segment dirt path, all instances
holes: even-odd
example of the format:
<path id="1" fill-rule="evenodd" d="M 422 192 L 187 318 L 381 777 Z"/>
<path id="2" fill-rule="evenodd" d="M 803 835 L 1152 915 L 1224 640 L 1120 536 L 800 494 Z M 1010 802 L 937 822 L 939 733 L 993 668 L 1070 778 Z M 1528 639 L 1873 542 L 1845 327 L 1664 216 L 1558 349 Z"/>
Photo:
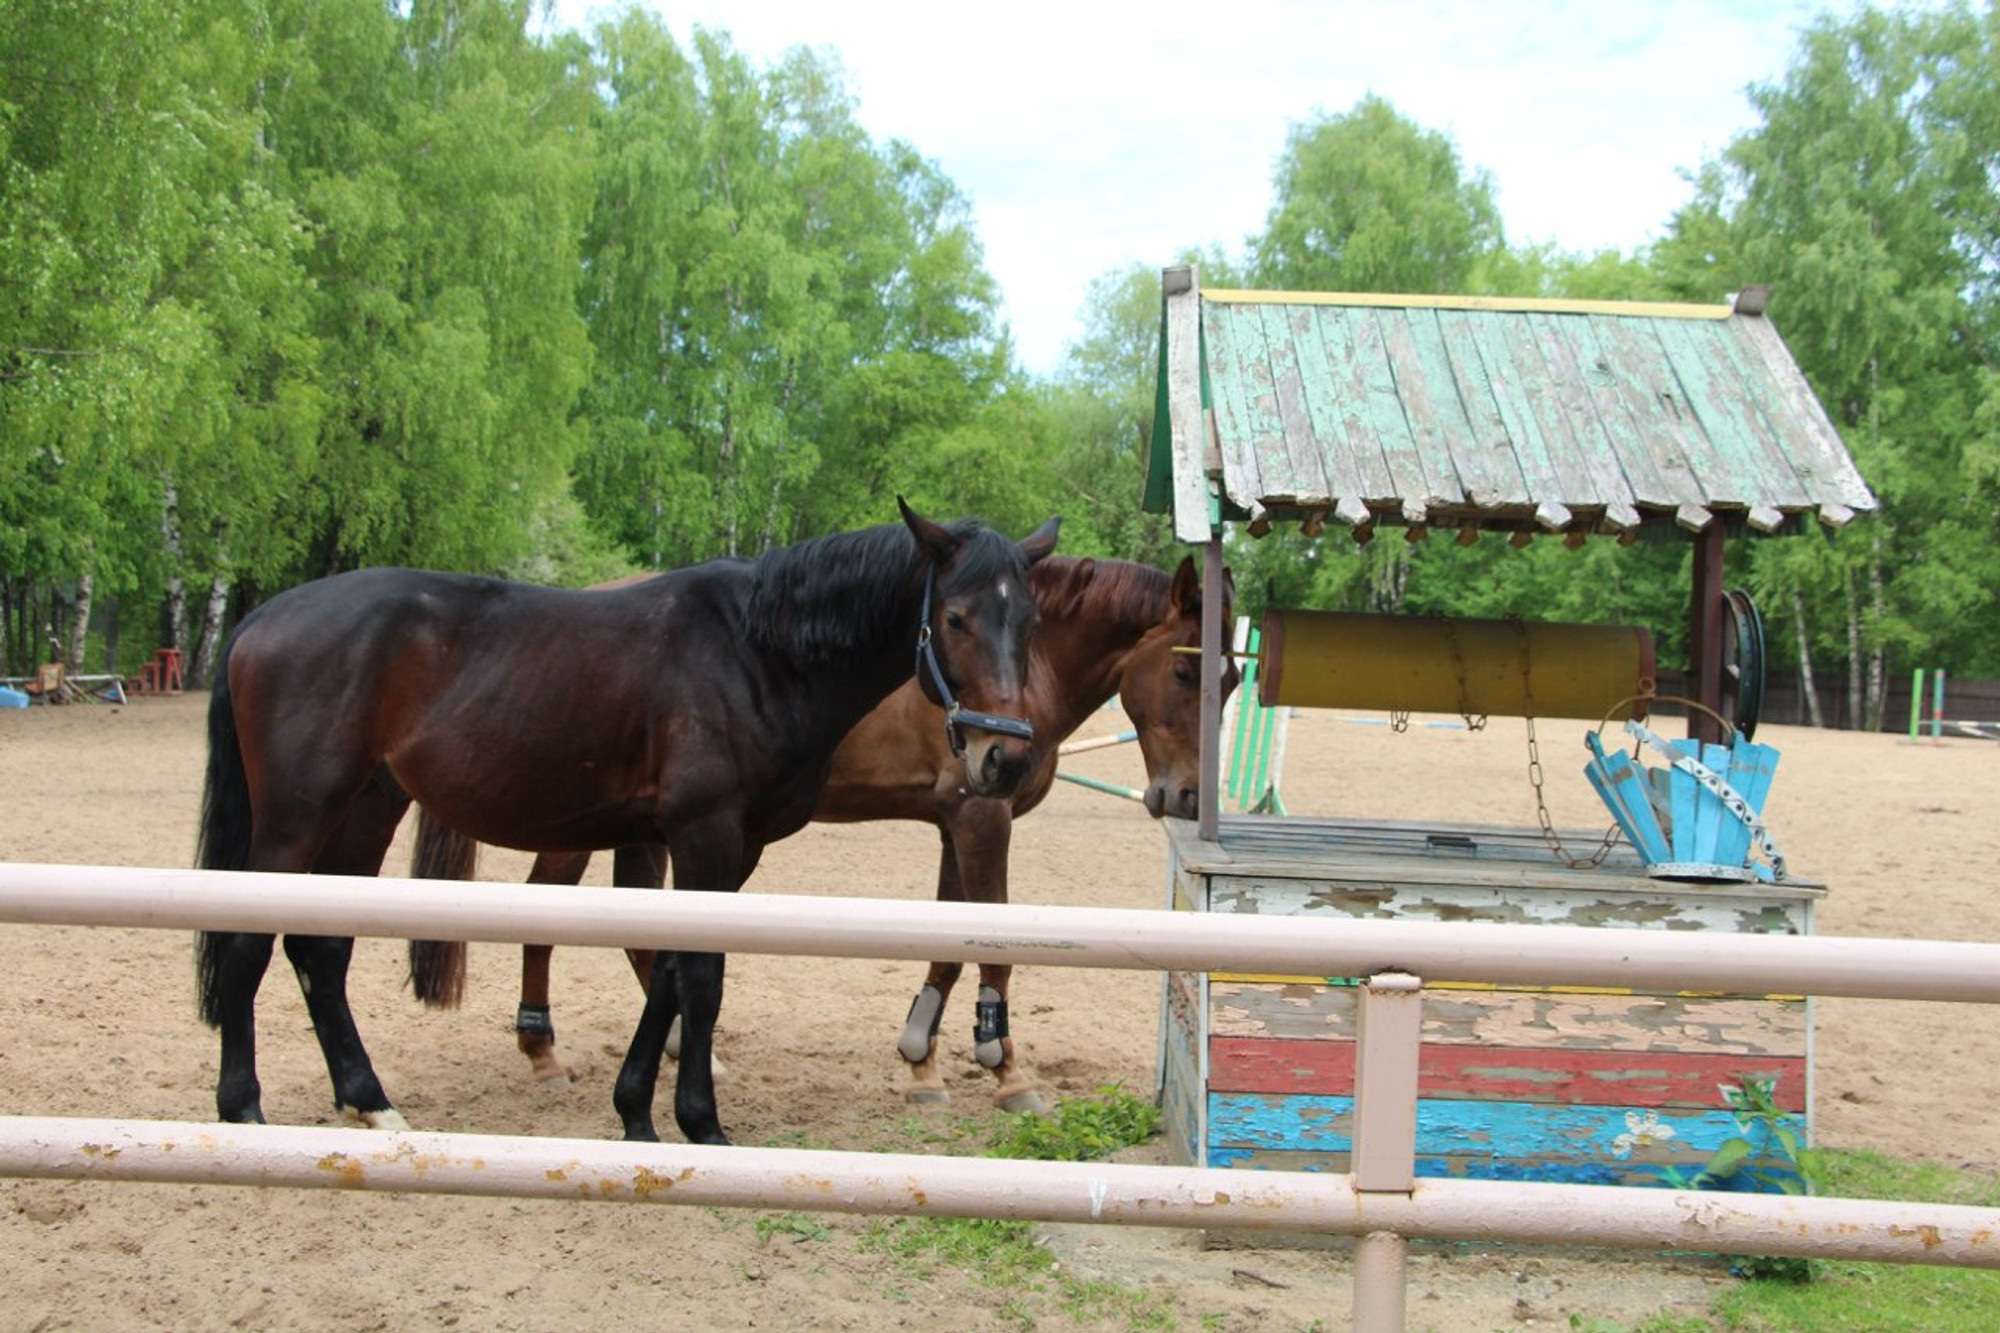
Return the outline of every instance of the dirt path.
<path id="1" fill-rule="evenodd" d="M 1020 1297 L 1043 1328 L 1069 1323 L 1052 1303 L 949 1268 L 925 1275 L 863 1244 L 865 1218 L 822 1218 L 831 1235 L 802 1239 L 741 1212 L 177 1187 L 0 1182 L 0 1241 L 10 1262 L 0 1329 L 428 1330 L 881 1328 L 1019 1329 L 1008 1302 Z M 2000 745 L 1771 729 L 1784 758 L 1769 814 L 1795 870 L 1833 886 L 1818 921 L 1823 934 L 1999 939 Z M 893 1043 L 921 970 L 898 962 L 732 957 L 719 1049 L 735 1076 L 721 1091 L 725 1124 L 745 1144 L 937 1152 L 977 1148 L 996 1123 L 971 1060 L 966 996 L 945 1017 L 956 1101 L 946 1108 L 906 1108 Z M 0 927 L 8 967 L 0 988 L 0 1112 L 189 1119 L 212 1116 L 215 1040 L 195 1019 L 187 936 L 168 932 Z M 517 965 L 511 948 L 475 945 L 470 999 L 461 1013 L 424 1013 L 404 992 L 401 945 L 361 941 L 353 976 L 353 1002 L 383 1080 L 415 1126 L 434 1129 L 612 1138 L 610 1084 L 638 1011 L 625 961 L 612 951 L 559 951 L 554 986 L 562 1048 L 579 1076 L 574 1086 L 532 1085 L 510 1035 Z M 12 861 L 180 866 L 192 855 L 205 697 L 0 713 L 0 856 Z M 1992 1096 L 2000 1055 L 2000 1014 L 1972 1007 L 1826 1001 L 1818 1009 L 1816 1127 L 1819 1142 L 2000 1171 L 2000 1122 L 1965 1111 Z M 1339 714 L 1303 714 L 1295 721 L 1285 790 L 1297 812 L 1532 824 L 1520 724 L 1497 720 L 1486 733 L 1418 727 L 1403 735 Z M 1200 1251 L 1179 1234 L 1071 1227 L 1052 1239 L 1069 1264 L 1172 1295 L 1181 1328 L 1274 1329 L 1345 1325 L 1346 1263 L 1336 1256 L 1278 1249 Z M 1411 1325 L 1449 1330 L 1562 1324 L 1570 1313 L 1615 1320 L 1701 1302 L 1714 1273 L 1654 1264 L 1529 1256 L 1419 1259 Z M 1158 980 L 1150 975 L 1031 968 L 1017 978 L 1014 1026 L 1029 1064 L 1058 1096 L 1152 1088 Z M 1062 783 L 1015 835 L 1014 897 L 1025 902 L 1154 908 L 1162 901 L 1164 842 L 1136 806 Z M 933 886 L 936 837 L 919 825 L 817 826 L 772 850 L 750 891 L 925 899 Z M 330 1123 L 327 1082 L 298 993 L 277 965 L 259 1007 L 264 1108 L 277 1123 Z M 1581 775 L 1581 726 L 1541 724 L 1557 821 L 1603 823 Z M 1079 757 L 1077 770 L 1130 783 L 1138 757 L 1123 747 Z M 481 870 L 488 879 L 519 875 L 525 858 L 494 853 Z"/>

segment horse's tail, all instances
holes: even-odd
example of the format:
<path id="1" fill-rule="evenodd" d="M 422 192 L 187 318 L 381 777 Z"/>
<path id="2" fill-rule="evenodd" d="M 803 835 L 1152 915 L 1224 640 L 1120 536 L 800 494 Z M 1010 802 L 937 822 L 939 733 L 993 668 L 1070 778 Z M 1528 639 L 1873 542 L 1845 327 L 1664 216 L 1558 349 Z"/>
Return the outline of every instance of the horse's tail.
<path id="1" fill-rule="evenodd" d="M 195 855 L 196 865 L 203 869 L 242 870 L 249 866 L 252 827 L 249 788 L 228 681 L 229 657 L 235 641 L 234 635 L 225 643 L 215 671 L 208 715 L 209 748 Z M 216 933 L 199 932 L 196 941 L 196 978 L 199 1015 L 211 1028 L 219 1025 L 218 975 L 222 941 Z"/>
<path id="2" fill-rule="evenodd" d="M 464 997 L 468 949 L 463 941 L 412 940 L 409 944 L 410 982 L 417 999 L 430 1008 L 456 1008 Z M 411 871 L 413 877 L 449 880 L 471 880 L 476 870 L 478 842 L 444 825 L 419 806 L 416 838 Z"/>

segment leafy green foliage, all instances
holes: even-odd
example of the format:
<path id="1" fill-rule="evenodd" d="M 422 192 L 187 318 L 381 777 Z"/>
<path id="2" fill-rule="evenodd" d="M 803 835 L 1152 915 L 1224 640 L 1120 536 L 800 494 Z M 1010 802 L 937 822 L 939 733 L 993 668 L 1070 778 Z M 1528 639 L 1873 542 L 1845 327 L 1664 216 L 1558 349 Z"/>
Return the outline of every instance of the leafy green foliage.
<path id="1" fill-rule="evenodd" d="M 1283 289 L 1326 291 L 1446 292 L 1463 290 L 1476 262 L 1501 246 L 1502 228 L 1490 181 L 1482 171 L 1466 172 L 1449 138 L 1411 123 L 1380 97 L 1368 96 L 1343 116 L 1323 116 L 1292 128 L 1276 172 L 1274 202 L 1254 252 L 1253 277 L 1259 285 Z"/>
<path id="2" fill-rule="evenodd" d="M 966 198 L 913 144 L 871 140 L 831 55 L 800 49 L 762 67 L 711 30 L 678 44 L 659 20 L 632 7 L 588 33 L 533 34 L 519 0 L 130 0 L 0 0 L 0 644 L 16 655 L 39 651 L 40 622 L 83 577 L 125 607 L 126 657 L 200 633 L 198 603 L 244 607 L 288 584 L 359 564 L 416 563 L 578 583 L 892 520 L 894 494 L 1021 532 L 1060 512 L 1066 550 L 1171 566 L 1181 553 L 1163 517 L 1139 512 L 1159 350 L 1158 256 L 1111 270 L 1079 295 L 1086 331 L 1048 382 L 1018 372 Z M 1297 122 L 1277 155 L 1272 210 L 1240 255 L 1189 246 L 1214 285 L 1716 301 L 1749 281 L 1773 284 L 1772 314 L 1885 507 L 1840 538 L 1745 542 L 1730 556 L 1767 609 L 1774 666 L 1808 655 L 1874 688 L 1912 663 L 2000 675 L 2000 182 L 2000 25 L 1992 8 L 1859 9 L 1809 26 L 1781 79 L 1753 91 L 1760 122 L 1700 169 L 1657 245 L 1628 255 L 1508 244 L 1487 174 L 1378 96 Z M 1686 621 L 1683 546 L 1563 549 L 1241 540 L 1230 553 L 1243 603 L 1641 623 L 1675 661 Z"/>
<path id="3" fill-rule="evenodd" d="M 989 1156 L 1056 1161 L 1092 1161 L 1144 1141 L 1157 1131 L 1160 1111 L 1151 1102 L 1134 1097 L 1115 1085 L 1101 1086 L 1095 1099 L 1062 1101 L 1047 1116 L 1025 1113 L 1011 1117 L 1008 1126 L 994 1137 Z"/>

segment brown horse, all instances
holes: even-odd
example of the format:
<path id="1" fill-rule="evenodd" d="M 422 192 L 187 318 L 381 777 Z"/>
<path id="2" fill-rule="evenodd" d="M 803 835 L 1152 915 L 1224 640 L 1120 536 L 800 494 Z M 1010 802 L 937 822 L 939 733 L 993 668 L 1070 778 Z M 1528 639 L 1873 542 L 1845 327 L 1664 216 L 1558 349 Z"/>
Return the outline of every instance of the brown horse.
<path id="1" fill-rule="evenodd" d="M 1026 590 L 1030 566 L 1054 548 L 1055 520 L 1020 544 L 975 524 L 938 525 L 902 507 L 902 523 L 809 541 L 750 560 L 718 560 L 615 591 L 557 590 L 469 576 L 382 569 L 340 575 L 286 591 L 247 616 L 229 640 L 209 712 L 210 749 L 198 858 L 205 868 L 373 875 L 412 800 L 464 835 L 536 852 L 574 852 L 655 843 L 669 847 L 678 888 L 733 892 L 751 874 L 765 846 L 804 827 L 817 801 L 841 737 L 911 674 L 913 658 L 959 724 L 978 728 L 959 771 L 970 788 L 1003 797 L 1027 776 L 1037 758 L 1019 719 L 1037 610 Z M 714 1100 L 710 1050 L 725 965 L 719 953 L 661 954 L 613 1097 L 627 1139 L 653 1140 L 652 1099 L 667 1032 L 678 1016 L 685 1026 L 674 1109 L 690 1142 L 727 1143 Z M 262 1121 L 254 1051 L 254 999 L 275 943 L 270 934 L 205 932 L 196 947 L 202 1016 L 222 1032 L 217 1107 L 223 1121 Z M 286 935 L 341 1111 L 373 1127 L 401 1125 L 365 1053 L 344 993 L 352 939 Z"/>
<path id="2" fill-rule="evenodd" d="M 1038 739 L 1033 767 L 1009 798 L 994 798 L 968 790 L 950 747 L 940 711 L 912 682 L 904 685 L 861 721 L 840 745 L 811 818 L 831 823 L 900 818 L 931 823 L 941 835 L 937 896 L 942 901 L 1006 902 L 1011 823 L 1043 801 L 1056 778 L 1057 746 L 1115 694 L 1121 695 L 1150 776 L 1144 804 L 1152 816 L 1197 814 L 1199 726 L 1199 659 L 1184 650 L 1200 646 L 1200 581 L 1190 558 L 1172 575 L 1128 562 L 1053 557 L 1036 565 L 1029 576 L 1041 615 L 1023 704 Z M 974 1055 L 998 1080 L 993 1101 L 1009 1110 L 1038 1109 L 1042 1101 L 1016 1061 L 1006 1013 L 1011 966 L 981 964 Z M 949 1100 L 936 1060 L 936 1034 L 946 1000 L 962 972 L 961 962 L 933 963 L 897 1046 L 913 1073 L 905 1096 L 914 1101 Z M 517 1038 L 539 1080 L 569 1075 L 556 1056 L 549 1004 L 550 946 L 525 946 Z M 442 828 L 423 810 L 414 874 L 429 878 L 466 878 L 472 873 L 473 843 Z M 613 880 L 621 886 L 660 886 L 666 867 L 665 848 L 638 845 L 617 851 Z M 587 867 L 589 855 L 538 856 L 530 882 L 576 884 Z M 462 945 L 447 963 L 427 952 L 416 967 L 463 971 Z M 635 971 L 646 985 L 653 965 L 648 952 L 629 952 Z M 1233 660 L 1227 667 L 1226 691 L 1236 683 Z"/>

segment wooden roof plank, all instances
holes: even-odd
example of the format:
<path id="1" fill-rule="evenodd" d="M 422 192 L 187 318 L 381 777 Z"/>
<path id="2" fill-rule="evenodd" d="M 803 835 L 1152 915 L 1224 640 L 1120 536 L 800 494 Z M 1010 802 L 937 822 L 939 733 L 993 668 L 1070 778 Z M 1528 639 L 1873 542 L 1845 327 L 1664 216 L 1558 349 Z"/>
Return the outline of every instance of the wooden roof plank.
<path id="1" fill-rule="evenodd" d="M 1686 467 L 1672 469 L 1671 478 L 1651 448 L 1628 400 L 1640 392 L 1600 336 L 1606 326 L 1616 321 L 1585 318 L 1567 330 L 1584 400 L 1599 426 L 1610 465 L 1615 466 L 1623 480 L 1627 496 L 1634 505 L 1677 507 L 1691 497 L 1685 488 Z"/>
<path id="2" fill-rule="evenodd" d="M 1341 393 L 1334 356 L 1326 341 L 1319 319 L 1312 318 L 1294 334 L 1302 388 L 1315 438 L 1318 442 L 1327 487 L 1335 498 L 1342 521 L 1354 523 L 1369 493 L 1371 477 L 1363 471 L 1361 454 L 1369 445 L 1355 442 L 1346 414 L 1337 409 Z"/>
<path id="3" fill-rule="evenodd" d="M 1238 319 L 1209 317 L 1205 310 L 1202 322 L 1202 335 L 1211 372 L 1209 382 L 1216 422 L 1224 494 L 1251 514 L 1253 519 L 1261 516 L 1267 495 L 1260 460 L 1267 441 L 1282 437 L 1282 423 L 1277 419 L 1275 394 L 1269 390 L 1270 370 L 1259 338 L 1253 346 L 1246 346 Z"/>
<path id="4" fill-rule="evenodd" d="M 1740 368 L 1727 354 L 1721 340 L 1690 338 L 1682 324 L 1659 320 L 1652 327 L 1709 444 L 1702 480 L 1711 502 L 1751 508 L 1767 505 L 1794 509 L 1808 507 L 1808 496 L 1784 457 L 1781 442 L 1756 405 Z"/>
<path id="5" fill-rule="evenodd" d="M 1336 395 L 1336 413 L 1342 423 L 1355 470 L 1361 479 L 1362 497 L 1372 503 L 1395 502 L 1404 497 L 1385 451 L 1385 441 L 1374 414 L 1358 331 L 1340 307 L 1319 308 L 1315 327 L 1322 347 L 1326 350 Z"/>
<path id="6" fill-rule="evenodd" d="M 1304 506 L 1323 507 L 1332 503 L 1333 497 L 1326 478 L 1323 444 L 1315 434 L 1302 377 L 1297 339 L 1298 326 L 1304 322 L 1298 313 L 1281 307 L 1260 306 L 1253 313 L 1259 321 L 1271 366 L 1283 431 L 1283 467 L 1275 470 L 1284 474 L 1289 490 L 1270 492 L 1275 497 L 1282 494 Z M 1271 468 L 1273 460 L 1266 459 L 1266 468 Z"/>
<path id="7" fill-rule="evenodd" d="M 1739 343 L 1762 367 L 1771 392 L 1784 409 L 1785 418 L 1792 424 L 1792 463 L 1823 509 L 1873 510 L 1877 501 L 1855 466 L 1841 436 L 1770 322 L 1763 317 L 1741 316 L 1732 321 Z"/>
<path id="8" fill-rule="evenodd" d="M 1168 408 L 1172 470 L 1172 508 L 1176 539 L 1196 543 L 1208 541 L 1211 531 L 1205 463 L 1206 429 L 1201 398 L 1200 297 L 1192 285 L 1165 295 L 1164 333 L 1167 346 Z"/>
<path id="9" fill-rule="evenodd" d="M 1619 528 L 1635 527 L 1640 521 L 1635 493 L 1624 469 L 1620 453 L 1611 433 L 1616 416 L 1607 417 L 1595 393 L 1596 381 L 1603 379 L 1589 316 L 1534 313 L 1524 316 L 1535 335 L 1552 378 L 1552 394 L 1569 423 L 1575 444 L 1604 504 L 1607 521 Z"/>
<path id="10" fill-rule="evenodd" d="M 1448 498 L 1412 428 L 1402 387 L 1395 370 L 1385 326 L 1399 312 L 1374 309 L 1352 309 L 1342 313 L 1357 352 L 1357 368 L 1366 386 L 1368 410 L 1407 523 L 1424 523 L 1432 506 Z"/>
<path id="11" fill-rule="evenodd" d="M 1496 505 L 1499 490 L 1493 481 L 1489 462 L 1479 450 L 1456 385 L 1435 316 L 1429 311 L 1383 310 L 1379 320 L 1386 355 L 1419 456 L 1424 460 L 1432 500 L 1461 506 L 1470 504 L 1485 508 Z"/>
<path id="12" fill-rule="evenodd" d="M 1698 510 L 1705 515 L 1708 497 L 1694 463 L 1705 447 L 1696 422 L 1680 408 L 1679 386 L 1669 372 L 1665 356 L 1641 320 L 1612 317 L 1591 320 L 1590 333 L 1609 377 L 1604 386 L 1606 421 L 1617 420 L 1612 405 L 1625 416 L 1626 428 L 1610 432 L 1635 499 L 1638 504 L 1681 511 L 1683 524 Z"/>
<path id="13" fill-rule="evenodd" d="M 1533 494 L 1515 452 L 1493 390 L 1492 379 L 1479 352 L 1467 314 L 1460 311 L 1439 309 L 1432 311 L 1453 380 L 1471 432 L 1473 457 L 1461 465 L 1461 475 L 1465 475 L 1469 465 L 1491 486 L 1493 499 L 1482 508 L 1527 505 Z"/>
<path id="14" fill-rule="evenodd" d="M 1616 468 L 1602 467 L 1604 449 L 1594 416 L 1580 400 L 1576 360 L 1547 314 L 1528 312 L 1520 315 L 1495 317 L 1524 385 L 1524 395 L 1534 413 L 1557 474 L 1565 479 L 1564 489 L 1555 498 L 1576 507 L 1629 507 L 1625 482 Z"/>
<path id="15" fill-rule="evenodd" d="M 1500 324 L 1487 314 L 1466 314 L 1472 343 L 1485 368 L 1495 404 L 1531 498 L 1537 502 L 1537 520 L 1547 527 L 1559 526 L 1577 489 L 1573 479 L 1564 476 L 1530 399 L 1527 379 L 1539 372 L 1539 354 L 1528 368 L 1517 364 L 1514 350 Z"/>

